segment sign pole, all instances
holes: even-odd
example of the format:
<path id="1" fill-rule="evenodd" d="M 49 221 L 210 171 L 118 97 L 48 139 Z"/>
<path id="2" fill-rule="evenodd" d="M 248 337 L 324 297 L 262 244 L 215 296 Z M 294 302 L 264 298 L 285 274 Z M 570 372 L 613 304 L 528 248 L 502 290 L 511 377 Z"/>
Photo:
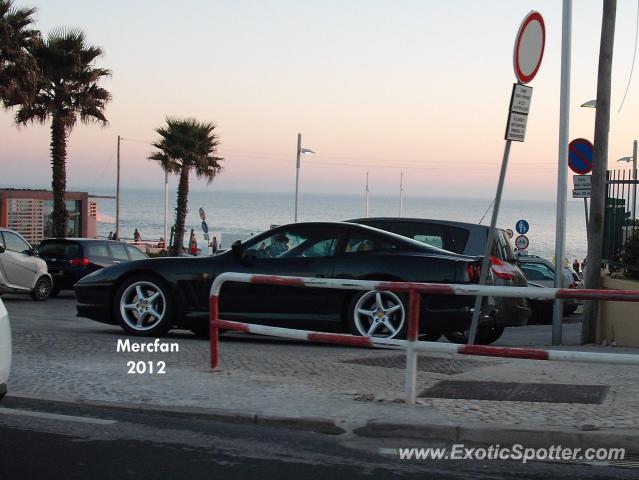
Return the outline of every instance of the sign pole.
<path id="1" fill-rule="evenodd" d="M 563 277 L 565 250 L 565 232 L 567 197 L 567 178 L 569 131 L 570 72 L 571 62 L 571 33 L 572 11 L 572 0 L 563 0 L 562 21 L 561 77 L 560 96 L 560 113 L 558 165 L 557 200 L 556 223 L 555 274 L 555 288 L 563 288 Z M 553 308 L 552 337 L 552 345 L 560 345 L 562 340 L 563 301 L 554 299 Z"/>
<path id="2" fill-rule="evenodd" d="M 506 174 L 511 144 L 511 140 L 507 140 L 505 146 L 495 200 L 486 244 L 483 257 L 480 278 L 480 284 L 485 284 L 489 266 L 490 256 L 495 235 L 495 231 Z M 477 296 L 475 302 L 468 339 L 468 344 L 475 344 L 476 334 L 483 296 Z"/>
<path id="3" fill-rule="evenodd" d="M 588 215 L 588 209 L 587 198 L 584 198 L 585 217 L 586 227 L 587 230 L 588 228 L 588 222 L 589 224 Z"/>
<path id="4" fill-rule="evenodd" d="M 514 84 L 510 104 L 505 136 L 506 142 L 501 167 L 488 236 L 485 247 L 480 276 L 480 284 L 485 284 L 488 273 L 490 258 L 495 237 L 495 230 L 498 217 L 509 157 L 511 142 L 516 141 L 523 142 L 525 138 L 526 127 L 532 92 L 532 87 L 527 86 L 537 73 L 542 61 L 545 44 L 545 27 L 543 18 L 539 12 L 532 11 L 523 20 L 516 35 L 513 53 L 513 65 L 515 75 L 518 81 Z M 483 297 L 479 294 L 476 298 L 468 338 L 468 344 L 475 344 L 479 318 Z"/>

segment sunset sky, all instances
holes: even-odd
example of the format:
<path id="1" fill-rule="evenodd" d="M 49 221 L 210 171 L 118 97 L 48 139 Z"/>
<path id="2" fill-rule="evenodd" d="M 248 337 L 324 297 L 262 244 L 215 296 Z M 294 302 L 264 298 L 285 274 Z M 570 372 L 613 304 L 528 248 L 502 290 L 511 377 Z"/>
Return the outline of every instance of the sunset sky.
<path id="1" fill-rule="evenodd" d="M 303 146 L 315 150 L 318 155 L 303 158 L 300 187 L 303 192 L 362 192 L 366 170 L 370 172 L 371 193 L 394 194 L 403 170 L 406 195 L 488 197 L 494 194 L 504 143 L 503 138 L 510 92 L 513 84 L 512 49 L 519 23 L 530 10 L 539 10 L 545 18 L 547 33 L 546 53 L 540 70 L 531 84 L 534 88 L 525 143 L 514 143 L 505 194 L 510 197 L 554 199 L 556 191 L 560 76 L 561 0 L 507 1 L 356 0 L 252 1 L 169 1 L 16 0 L 17 5 L 38 7 L 37 26 L 45 33 L 58 26 L 82 27 L 91 42 L 106 51 L 98 63 L 114 73 L 103 85 L 114 95 L 106 111 L 110 124 L 106 128 L 78 124 L 70 137 L 68 163 L 69 189 L 115 187 L 116 136 L 122 135 L 122 171 L 124 187 L 162 188 L 163 174 L 159 166 L 146 159 L 166 114 L 216 122 L 225 169 L 210 188 L 194 180 L 193 188 L 285 192 L 294 190 L 296 136 L 302 132 Z M 610 162 L 632 153 L 632 141 L 639 136 L 639 72 L 635 72 L 623 110 L 617 114 L 632 64 L 638 2 L 621 0 L 618 4 L 613 74 Z M 595 98 L 602 1 L 580 0 L 574 2 L 570 137 L 593 138 L 595 110 L 580 108 L 581 103 Z M 1 164 L 0 185 L 50 186 L 49 125 L 15 128 L 11 112 L 0 112 Z"/>

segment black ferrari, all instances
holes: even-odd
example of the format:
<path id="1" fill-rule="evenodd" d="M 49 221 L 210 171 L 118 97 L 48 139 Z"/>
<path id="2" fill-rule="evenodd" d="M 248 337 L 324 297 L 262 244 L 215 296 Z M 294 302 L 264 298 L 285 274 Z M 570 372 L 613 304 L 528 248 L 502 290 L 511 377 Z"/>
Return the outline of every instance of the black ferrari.
<path id="1" fill-rule="evenodd" d="M 260 234 L 242 243 L 237 242 L 232 249 L 220 255 L 207 257 L 174 257 L 128 262 L 98 271 L 80 280 L 75 286 L 78 316 L 120 326 L 127 332 L 134 335 L 159 336 L 174 328 L 188 329 L 204 335 L 208 329 L 208 299 L 213 278 L 224 272 L 240 272 L 289 276 L 445 283 L 478 283 L 481 259 L 448 252 L 405 237 L 362 225 L 332 222 L 315 222 L 285 225 Z M 354 334 L 392 338 L 405 336 L 407 324 L 407 298 L 401 293 L 328 289 L 274 285 L 261 285 L 229 282 L 222 287 L 220 298 L 220 318 L 261 324 L 327 331 L 349 331 Z M 474 298 L 463 296 L 422 296 L 419 333 L 432 340 L 439 338 L 443 332 L 467 329 L 471 319 Z M 489 298 L 482 307 L 481 324 L 488 326 L 494 323 L 492 302 Z M 382 313 L 383 321 L 376 321 Z"/>

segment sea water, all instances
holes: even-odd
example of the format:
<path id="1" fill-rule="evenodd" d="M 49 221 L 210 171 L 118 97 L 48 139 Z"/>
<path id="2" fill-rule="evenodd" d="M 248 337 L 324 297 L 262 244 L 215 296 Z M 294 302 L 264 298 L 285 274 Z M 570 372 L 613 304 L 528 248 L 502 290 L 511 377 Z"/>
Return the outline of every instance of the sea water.
<path id="1" fill-rule="evenodd" d="M 211 237 L 216 234 L 218 241 L 226 233 L 249 235 L 265 231 L 272 225 L 280 225 L 293 222 L 294 212 L 294 194 L 287 193 L 230 192 L 211 189 L 207 190 L 191 190 L 189 197 L 186 231 L 194 230 L 200 246 L 205 246 L 199 213 L 200 206 L 204 210 Z M 554 255 L 556 206 L 554 202 L 539 200 L 516 200 L 504 198 L 498 218 L 498 227 L 515 230 L 515 223 L 520 219 L 526 219 L 531 226 L 527 236 L 531 242 L 527 252 L 552 259 Z M 156 240 L 163 236 L 164 226 L 164 190 L 139 190 L 121 189 L 121 238 L 132 238 L 136 227 L 140 232 L 143 239 Z M 412 196 L 404 196 L 402 216 L 478 223 L 491 204 L 492 199 L 435 198 Z M 298 221 L 340 221 L 365 216 L 365 200 L 363 195 L 314 194 L 301 194 L 299 198 Z M 566 231 L 566 256 L 571 261 L 577 257 L 580 261 L 586 256 L 586 232 L 583 200 L 568 200 Z M 399 216 L 399 196 L 369 195 L 369 216 Z M 99 213 L 115 217 L 115 200 L 97 199 Z M 174 223 L 176 198 L 174 191 L 169 191 L 169 228 Z M 114 229 L 113 223 L 98 223 L 98 234 L 104 236 Z M 482 223 L 486 225 L 490 223 L 491 210 L 487 212 Z M 100 191 L 93 188 L 91 194 L 110 194 L 110 191 Z"/>

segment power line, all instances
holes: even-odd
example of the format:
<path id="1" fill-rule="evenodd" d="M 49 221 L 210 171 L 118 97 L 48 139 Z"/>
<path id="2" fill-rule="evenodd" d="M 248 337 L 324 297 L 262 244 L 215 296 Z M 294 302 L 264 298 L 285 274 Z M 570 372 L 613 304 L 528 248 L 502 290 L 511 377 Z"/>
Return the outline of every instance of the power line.
<path id="1" fill-rule="evenodd" d="M 633 57 L 632 63 L 628 80 L 625 92 L 622 99 L 618 112 L 620 112 L 624 104 L 631 82 L 633 72 L 634 68 L 637 50 L 637 42 L 639 34 L 639 0 L 638 0 L 637 5 L 636 29 L 635 34 L 635 39 Z"/>

